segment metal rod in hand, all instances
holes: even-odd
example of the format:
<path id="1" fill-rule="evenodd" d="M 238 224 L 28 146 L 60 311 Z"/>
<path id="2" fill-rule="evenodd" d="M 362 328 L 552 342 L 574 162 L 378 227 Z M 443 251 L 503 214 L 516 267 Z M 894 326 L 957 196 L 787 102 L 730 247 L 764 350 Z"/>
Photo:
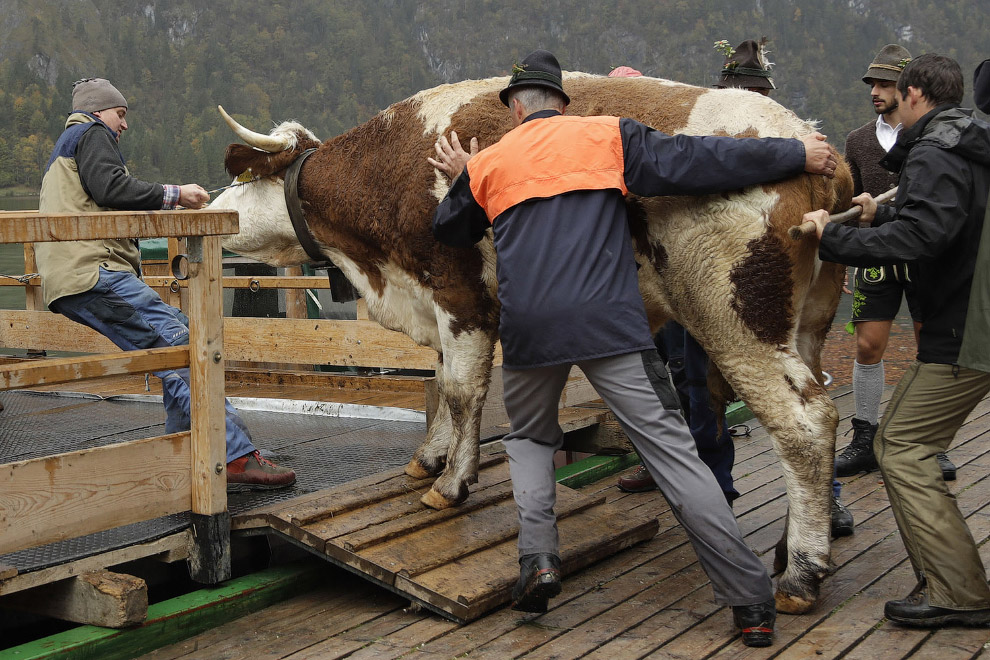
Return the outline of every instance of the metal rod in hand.
<path id="1" fill-rule="evenodd" d="M 787 231 L 792 239 L 797 240 L 809 235 L 815 234 L 817 227 L 816 223 L 812 221 L 808 221 L 792 227 Z M 859 205 L 853 205 L 851 208 L 843 212 L 829 215 L 829 222 L 845 222 L 857 218 L 862 214 L 863 208 Z M 894 197 L 897 191 L 897 187 L 895 187 L 874 198 L 877 205 L 885 203 Z"/>

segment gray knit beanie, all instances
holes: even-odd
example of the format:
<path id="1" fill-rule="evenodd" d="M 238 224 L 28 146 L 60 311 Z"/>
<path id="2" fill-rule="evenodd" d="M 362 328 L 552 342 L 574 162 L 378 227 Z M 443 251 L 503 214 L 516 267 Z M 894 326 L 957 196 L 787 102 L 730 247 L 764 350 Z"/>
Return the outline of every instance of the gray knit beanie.
<path id="1" fill-rule="evenodd" d="M 95 112 L 117 107 L 128 107 L 126 100 L 122 95 L 108 80 L 100 78 L 85 78 L 74 83 L 72 98 L 72 111 Z"/>

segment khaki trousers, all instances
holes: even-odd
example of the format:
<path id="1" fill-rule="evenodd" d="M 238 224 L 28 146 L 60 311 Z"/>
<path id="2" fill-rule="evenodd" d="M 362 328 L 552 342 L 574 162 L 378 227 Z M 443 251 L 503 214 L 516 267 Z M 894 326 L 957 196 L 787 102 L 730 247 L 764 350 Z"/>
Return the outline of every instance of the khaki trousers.
<path id="1" fill-rule="evenodd" d="M 918 577 L 927 580 L 929 603 L 934 606 L 962 610 L 990 608 L 990 589 L 976 545 L 954 496 L 949 492 L 935 458 L 936 453 L 945 451 L 967 416 L 990 389 L 990 373 L 950 365 L 923 363 L 915 361 L 904 375 L 884 413 L 875 441 L 875 450 L 893 512 L 910 560 Z"/>

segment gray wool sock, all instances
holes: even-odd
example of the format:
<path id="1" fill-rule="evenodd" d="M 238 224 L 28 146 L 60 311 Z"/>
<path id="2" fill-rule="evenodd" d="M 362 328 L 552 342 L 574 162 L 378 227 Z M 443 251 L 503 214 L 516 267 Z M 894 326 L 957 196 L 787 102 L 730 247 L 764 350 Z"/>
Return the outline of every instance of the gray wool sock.
<path id="1" fill-rule="evenodd" d="M 874 424 L 878 423 L 880 405 L 885 381 L 883 360 L 875 364 L 863 365 L 854 360 L 853 377 L 853 383 L 856 418 Z"/>

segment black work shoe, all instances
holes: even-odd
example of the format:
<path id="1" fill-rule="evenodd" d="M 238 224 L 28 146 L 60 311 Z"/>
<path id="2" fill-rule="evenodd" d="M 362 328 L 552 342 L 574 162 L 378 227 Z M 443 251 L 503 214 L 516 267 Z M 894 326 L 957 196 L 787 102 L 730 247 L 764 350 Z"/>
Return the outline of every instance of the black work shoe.
<path id="1" fill-rule="evenodd" d="M 776 611 L 774 598 L 770 598 L 769 600 L 758 604 L 732 607 L 734 623 L 742 632 L 742 641 L 746 646 L 757 647 L 764 647 L 772 645 Z"/>
<path id="2" fill-rule="evenodd" d="M 945 481 L 954 481 L 956 478 L 956 467 L 947 456 L 944 452 L 936 453 L 936 459 L 939 467 L 942 473 L 943 479 Z"/>
<path id="3" fill-rule="evenodd" d="M 873 440 L 878 426 L 853 417 L 852 424 L 854 435 L 852 441 L 839 455 L 835 461 L 835 472 L 838 477 L 846 477 L 855 475 L 861 472 L 868 472 L 878 469 L 878 465 L 873 448 Z"/>
<path id="4" fill-rule="evenodd" d="M 645 466 L 641 465 L 633 473 L 620 478 L 617 484 L 620 490 L 632 493 L 645 492 L 657 489 L 657 485 Z"/>
<path id="5" fill-rule="evenodd" d="M 836 496 L 831 498 L 831 537 L 836 538 L 852 535 L 854 532 L 854 520 L 852 515 Z"/>
<path id="6" fill-rule="evenodd" d="M 884 614 L 890 620 L 903 625 L 928 628 L 954 624 L 979 627 L 990 626 L 990 608 L 974 610 L 956 610 L 929 605 L 927 590 L 920 584 L 908 597 L 898 600 L 887 601 L 884 608 Z"/>
<path id="7" fill-rule="evenodd" d="M 527 612 L 543 613 L 547 611 L 549 599 L 560 594 L 561 586 L 560 558 L 552 553 L 537 553 L 522 556 L 519 561 L 520 565 L 520 577 L 512 591 L 512 609 Z"/>

